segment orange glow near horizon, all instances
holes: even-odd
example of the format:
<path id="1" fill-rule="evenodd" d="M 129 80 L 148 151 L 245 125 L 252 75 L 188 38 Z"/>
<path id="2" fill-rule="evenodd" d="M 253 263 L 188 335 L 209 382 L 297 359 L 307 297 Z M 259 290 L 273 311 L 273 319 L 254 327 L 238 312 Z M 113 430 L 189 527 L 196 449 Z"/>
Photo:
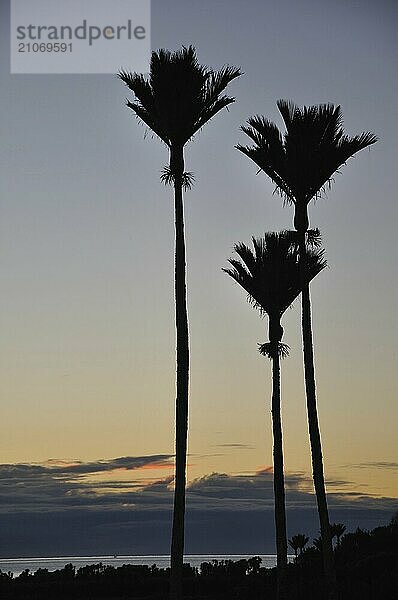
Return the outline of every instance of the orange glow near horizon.
<path id="1" fill-rule="evenodd" d="M 263 467 L 258 467 L 260 468 L 256 469 L 255 473 L 256 477 L 258 475 L 270 473 L 273 473 L 273 467 L 271 466 L 265 466 Z"/>

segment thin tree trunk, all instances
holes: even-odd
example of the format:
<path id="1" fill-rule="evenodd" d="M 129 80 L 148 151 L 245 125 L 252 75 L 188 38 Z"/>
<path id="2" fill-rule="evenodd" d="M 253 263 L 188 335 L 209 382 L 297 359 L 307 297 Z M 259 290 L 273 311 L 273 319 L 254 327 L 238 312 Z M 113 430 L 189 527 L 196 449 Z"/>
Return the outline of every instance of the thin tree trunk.
<path id="1" fill-rule="evenodd" d="M 273 369 L 272 378 L 273 382 L 272 397 L 272 417 L 273 439 L 273 463 L 274 473 L 273 477 L 274 489 L 276 541 L 277 553 L 277 580 L 278 590 L 277 594 L 278 600 L 287 600 L 287 594 L 286 576 L 287 560 L 287 538 L 286 527 L 285 496 L 282 437 L 281 414 L 280 370 L 280 360 L 278 352 L 278 341 L 273 346 Z"/>
<path id="2" fill-rule="evenodd" d="M 337 598 L 336 582 L 330 526 L 325 486 L 321 440 L 318 420 L 314 360 L 311 315 L 311 306 L 309 284 L 304 283 L 302 290 L 302 329 L 305 383 L 309 433 L 311 450 L 313 478 L 320 524 L 323 560 L 328 600 L 333 600 Z M 306 246 L 305 233 L 299 233 L 299 246 L 302 283 L 305 282 L 305 267 L 303 259 L 306 253 Z"/>
<path id="3" fill-rule="evenodd" d="M 183 149 L 179 148 L 171 158 L 171 165 L 175 170 L 174 190 L 175 194 L 175 287 L 176 331 L 176 421 L 175 456 L 175 480 L 174 503 L 171 550 L 171 563 L 170 596 L 171 600 L 182 600 L 182 585 L 184 542 L 186 469 L 188 422 L 189 354 L 189 345 L 186 288 L 186 268 L 182 179 L 184 167 Z"/>

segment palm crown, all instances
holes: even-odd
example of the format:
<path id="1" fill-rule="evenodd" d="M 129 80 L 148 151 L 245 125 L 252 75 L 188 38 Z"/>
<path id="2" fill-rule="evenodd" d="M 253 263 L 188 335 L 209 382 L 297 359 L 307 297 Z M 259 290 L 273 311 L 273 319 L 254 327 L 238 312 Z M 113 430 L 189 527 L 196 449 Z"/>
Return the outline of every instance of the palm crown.
<path id="1" fill-rule="evenodd" d="M 288 542 L 290 546 L 295 552 L 296 553 L 298 549 L 299 550 L 303 550 L 307 543 L 308 543 L 309 539 L 305 534 L 297 534 L 293 536 L 292 537 Z"/>
<path id="2" fill-rule="evenodd" d="M 332 104 L 324 104 L 300 108 L 292 102 L 280 99 L 277 104 L 287 130 L 282 134 L 274 123 L 261 116 L 250 117 L 248 125 L 241 128 L 254 142 L 254 146 L 237 145 L 237 149 L 249 157 L 270 177 L 285 200 L 296 204 L 296 210 L 305 210 L 311 199 L 318 197 L 330 182 L 334 173 L 354 154 L 377 141 L 377 137 L 368 131 L 352 137 L 344 135 L 341 108 Z"/>
<path id="3" fill-rule="evenodd" d="M 249 296 L 249 301 L 263 313 L 280 318 L 300 293 L 302 288 L 302 283 L 295 239 L 290 231 L 266 233 L 262 238 L 252 238 L 254 251 L 243 243 L 238 243 L 233 247 L 241 260 L 230 258 L 229 262 L 233 268 L 222 269 L 228 274 L 246 290 Z M 319 249 L 307 249 L 305 257 L 305 283 L 309 283 L 316 275 L 326 267 L 326 261 L 324 257 L 324 251 Z"/>
<path id="4" fill-rule="evenodd" d="M 152 53 L 149 78 L 145 78 L 142 74 L 123 71 L 119 72 L 118 76 L 134 94 L 135 98 L 133 102 L 127 100 L 127 106 L 153 131 L 171 148 L 174 145 L 183 146 L 208 121 L 223 108 L 234 102 L 234 98 L 222 94 L 229 83 L 241 74 L 240 70 L 227 66 L 218 71 L 214 71 L 199 64 L 193 46 L 174 52 L 162 49 Z"/>
<path id="5" fill-rule="evenodd" d="M 341 523 L 334 523 L 330 525 L 331 533 L 332 538 L 337 537 L 338 541 L 345 532 L 347 530 L 345 525 Z"/>

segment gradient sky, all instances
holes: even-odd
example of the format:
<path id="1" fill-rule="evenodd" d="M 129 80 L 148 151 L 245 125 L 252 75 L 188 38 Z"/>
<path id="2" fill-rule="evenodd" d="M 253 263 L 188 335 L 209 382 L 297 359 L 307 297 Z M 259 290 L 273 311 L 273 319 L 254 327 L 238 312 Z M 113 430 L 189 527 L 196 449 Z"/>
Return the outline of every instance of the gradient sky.
<path id="1" fill-rule="evenodd" d="M 193 494 L 208 485 L 210 473 L 243 492 L 247 481 L 262 482 L 273 459 L 270 420 L 270 366 L 257 351 L 257 343 L 265 341 L 267 325 L 246 302 L 244 293 L 222 272 L 234 244 L 269 230 L 291 227 L 292 209 L 283 207 L 270 182 L 233 145 L 246 140 L 238 128 L 251 114 L 264 114 L 282 126 L 275 103 L 281 97 L 300 104 L 341 103 L 348 135 L 371 129 L 381 140 L 343 166 L 330 192 L 310 208 L 311 225 L 322 229 L 329 266 L 312 284 L 319 412 L 329 488 L 353 514 L 350 494 L 363 503 L 362 522 L 369 525 L 392 512 L 392 499 L 397 496 L 396 382 L 398 323 L 397 314 L 396 169 L 397 109 L 397 7 L 394 1 L 236 0 L 152 0 L 152 48 L 195 44 L 200 62 L 216 68 L 226 63 L 241 67 L 245 74 L 229 87 L 237 102 L 207 125 L 187 148 L 186 167 L 196 175 L 195 187 L 186 196 L 189 313 L 192 355 L 188 476 Z M 121 491 L 121 481 L 142 491 L 141 485 L 167 487 L 172 470 L 174 405 L 173 205 L 171 191 L 159 182 L 160 171 L 167 162 L 167 150 L 140 127 L 124 104 L 126 91 L 116 77 L 92 75 L 9 75 L 8 2 L 1 0 L 1 39 L 0 312 L 0 481 L 7 485 L 10 468 L 23 488 L 40 466 L 47 487 L 32 485 L 30 503 L 6 491 L 1 496 L 1 511 L 9 536 L 0 549 L 6 556 L 17 537 L 10 513 L 38 511 L 53 517 L 66 493 L 81 497 L 86 484 L 108 502 Z M 294 489 L 312 495 L 300 345 L 299 304 L 284 316 L 285 340 L 292 350 L 282 369 L 285 464 Z M 89 465 L 77 484 L 68 471 L 59 478 L 52 467 L 64 463 Z M 206 550 L 236 548 L 220 529 Z M 35 546 L 33 528 L 30 554 L 55 552 L 53 545 Z M 167 548 L 167 534 L 160 541 L 136 547 L 148 551 Z M 130 468 L 114 464 L 115 457 L 131 457 Z M 105 461 L 110 467 L 96 472 L 97 461 Z M 309 530 L 316 532 L 316 522 L 308 520 Z M 92 511 L 95 504 L 74 509 Z M 12 553 L 22 553 L 17 541 Z"/>

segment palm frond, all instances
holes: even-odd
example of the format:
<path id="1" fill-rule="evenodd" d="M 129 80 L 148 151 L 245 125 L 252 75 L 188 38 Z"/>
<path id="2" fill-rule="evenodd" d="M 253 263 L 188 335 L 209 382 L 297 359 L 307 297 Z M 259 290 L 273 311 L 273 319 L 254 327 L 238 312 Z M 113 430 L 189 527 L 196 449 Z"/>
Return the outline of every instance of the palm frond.
<path id="1" fill-rule="evenodd" d="M 233 269 L 222 269 L 246 290 L 252 304 L 269 315 L 282 315 L 300 293 L 302 288 L 302 280 L 300 274 L 297 234 L 291 231 L 285 231 L 278 233 L 273 232 L 267 233 L 261 238 L 252 238 L 253 249 L 242 243 L 235 244 L 234 249 L 239 258 L 230 258 L 229 262 Z M 326 265 L 324 250 L 308 248 L 303 261 L 305 268 L 305 283 L 309 283 Z"/>
<path id="2" fill-rule="evenodd" d="M 153 109 L 154 105 L 154 100 L 152 90 L 150 83 L 146 80 L 142 74 L 128 72 L 128 71 L 121 70 L 117 75 L 133 93 L 136 98 L 140 104 L 148 110 Z"/>
<path id="3" fill-rule="evenodd" d="M 274 358 L 274 352 L 275 344 L 268 343 L 258 344 L 260 354 L 270 359 Z M 286 344 L 279 342 L 277 348 L 278 352 L 278 356 L 283 359 L 289 356 L 290 347 Z"/>
<path id="4" fill-rule="evenodd" d="M 176 176 L 173 170 L 170 165 L 166 165 L 162 170 L 161 174 L 160 179 L 165 185 L 174 185 L 176 180 Z M 183 172 L 181 182 L 184 190 L 188 190 L 192 188 L 195 178 L 194 174 L 191 172 Z"/>
<path id="5" fill-rule="evenodd" d="M 280 194 L 287 203 L 295 202 L 295 198 L 293 192 L 285 175 L 286 168 L 283 142 L 283 138 L 279 130 L 275 124 L 264 117 L 256 115 L 248 119 L 248 126 L 242 126 L 241 130 L 254 142 L 254 146 L 246 146 L 239 144 L 235 147 L 250 158 L 260 169 L 266 173 L 275 184 L 277 193 Z"/>
<path id="6" fill-rule="evenodd" d="M 297 105 L 293 101 L 289 100 L 284 100 L 282 99 L 277 101 L 277 105 L 285 124 L 287 130 L 295 122 L 299 115 L 299 109 Z"/>
<path id="7" fill-rule="evenodd" d="M 244 265 L 245 269 L 249 276 L 255 277 L 257 266 L 257 259 L 256 254 L 254 254 L 250 248 L 243 243 L 239 242 L 240 243 L 235 244 L 234 249 L 242 261 Z"/>
<path id="8" fill-rule="evenodd" d="M 289 356 L 290 348 L 288 345 L 281 342 L 279 342 L 278 347 L 278 349 L 279 357 L 283 359 Z"/>
<path id="9" fill-rule="evenodd" d="M 268 163 L 263 152 L 259 149 L 255 147 L 250 147 L 239 144 L 234 147 L 250 158 L 259 168 L 258 173 L 262 171 L 274 182 L 276 187 L 275 190 L 283 199 L 288 204 L 296 202 L 293 192 L 283 178 L 271 163 Z"/>
<path id="10" fill-rule="evenodd" d="M 320 249 L 322 245 L 322 236 L 320 231 L 319 228 L 314 228 L 316 229 L 311 229 L 307 230 L 306 235 L 306 241 L 309 248 L 316 249 Z"/>
<path id="11" fill-rule="evenodd" d="M 322 236 L 319 228 L 314 228 L 312 229 L 308 229 L 306 233 L 306 240 L 307 250 L 317 250 L 322 248 Z M 281 233 L 289 240 L 294 247 L 298 255 L 299 249 L 299 233 L 295 230 L 283 230 Z"/>
<path id="12" fill-rule="evenodd" d="M 209 106 L 215 102 L 220 95 L 226 88 L 230 82 L 242 75 L 242 71 L 238 68 L 233 67 L 226 65 L 218 71 L 211 71 L 205 86 L 203 99 L 205 104 Z"/>
<path id="13" fill-rule="evenodd" d="M 209 70 L 201 91 L 200 108 L 198 112 L 196 121 L 192 127 L 191 138 L 198 131 L 213 117 L 224 108 L 235 102 L 235 98 L 224 95 L 221 95 L 229 83 L 241 75 L 241 70 L 230 66 L 225 66 L 218 71 Z"/>
<path id="14" fill-rule="evenodd" d="M 324 249 L 318 249 L 312 250 L 307 248 L 306 252 L 303 258 L 304 267 L 305 271 L 305 280 L 309 283 L 313 279 L 328 266 L 326 258 Z"/>
<path id="15" fill-rule="evenodd" d="M 237 148 L 257 164 L 276 185 L 276 190 L 284 200 L 305 207 L 311 199 L 315 199 L 326 193 L 333 181 L 334 174 L 339 172 L 339 168 L 358 152 L 376 142 L 378 137 L 368 131 L 352 137 L 344 135 L 341 107 L 329 104 L 299 107 L 291 101 L 278 100 L 277 105 L 285 125 L 285 133 L 281 133 L 275 124 L 258 115 L 250 118 L 247 125 L 240 128 L 252 140 L 253 145 L 246 146 L 239 144 Z"/>
<path id="16" fill-rule="evenodd" d="M 129 101 L 127 101 L 126 104 L 144 124 L 148 126 L 169 148 L 170 144 L 170 141 L 165 131 L 161 127 L 159 121 L 154 118 L 153 115 L 140 105 Z"/>
<path id="17" fill-rule="evenodd" d="M 182 185 L 184 190 L 188 190 L 191 189 L 195 180 L 195 176 L 194 173 L 190 172 L 184 172 L 182 176 Z"/>
<path id="18" fill-rule="evenodd" d="M 165 184 L 166 185 L 174 185 L 175 181 L 175 175 L 173 171 L 168 164 L 167 166 L 164 166 L 161 172 L 160 178 L 161 182 Z"/>
<path id="19" fill-rule="evenodd" d="M 163 49 L 151 53 L 150 72 L 148 79 L 139 73 L 133 73 L 123 70 L 119 72 L 118 76 L 134 94 L 134 100 L 127 105 L 170 147 L 174 145 L 184 146 L 205 123 L 221 110 L 234 102 L 234 98 L 222 94 L 231 81 L 240 75 L 240 70 L 227 66 L 218 71 L 214 71 L 205 66 L 199 64 L 194 47 L 189 45 L 175 52 Z"/>
<path id="20" fill-rule="evenodd" d="M 188 139 L 190 139 L 208 122 L 219 112 L 224 108 L 227 108 L 231 104 L 235 102 L 235 98 L 224 96 L 222 96 L 215 101 L 210 107 L 202 110 L 198 116 L 197 120 L 191 129 L 191 134 Z"/>

